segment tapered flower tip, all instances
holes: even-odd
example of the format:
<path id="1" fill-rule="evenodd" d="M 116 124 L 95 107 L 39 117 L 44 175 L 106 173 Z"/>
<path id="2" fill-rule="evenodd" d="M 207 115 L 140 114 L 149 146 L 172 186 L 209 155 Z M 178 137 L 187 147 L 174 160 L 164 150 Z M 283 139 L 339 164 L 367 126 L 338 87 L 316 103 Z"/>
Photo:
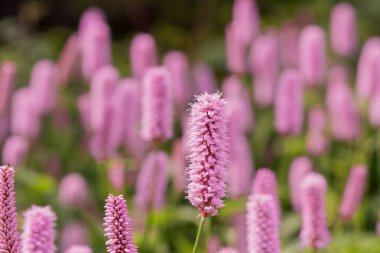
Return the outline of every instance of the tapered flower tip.
<path id="1" fill-rule="evenodd" d="M 37 252 L 44 253 L 53 253 L 57 250 L 54 244 L 55 236 L 55 228 L 56 216 L 54 212 L 50 206 L 41 207 L 39 206 L 32 206 L 31 208 L 24 212 L 24 219 L 22 239 L 22 244 L 23 252 L 28 253 L 33 253 Z"/>
<path id="2" fill-rule="evenodd" d="M 301 184 L 301 189 L 316 190 L 317 190 L 322 193 L 325 193 L 327 189 L 327 183 L 325 178 L 321 175 L 317 173 L 309 173 L 303 180 Z"/>
<path id="3" fill-rule="evenodd" d="M 9 137 L 8 137 L 4 145 L 3 150 L 3 157 L 2 155 L 3 163 L 9 164 L 13 166 L 17 166 L 21 164 L 25 157 L 28 151 L 29 147 L 29 142 L 24 138 L 20 136 L 14 135 Z"/>
<path id="4" fill-rule="evenodd" d="M 226 180 L 226 168 L 228 152 L 227 134 L 226 101 L 221 98 L 221 93 L 209 94 L 206 93 L 196 97 L 196 102 L 191 106 L 190 127 L 191 125 L 189 143 L 190 153 L 189 157 L 190 165 L 188 169 L 189 179 L 189 183 L 187 189 L 187 197 L 193 206 L 197 206 L 203 216 L 209 215 L 214 216 L 218 214 L 218 209 L 224 206 L 222 198 L 225 196 Z"/>
<path id="5" fill-rule="evenodd" d="M 259 27 L 260 23 L 259 16 L 255 0 L 235 0 L 233 7 L 233 21 L 236 25 L 237 29 L 237 35 L 241 41 L 243 41 L 245 45 L 248 45 L 259 31 Z"/>
<path id="6" fill-rule="evenodd" d="M 136 247 L 132 237 L 132 221 L 130 217 L 129 219 L 127 205 L 126 201 L 122 195 L 116 196 L 110 194 L 106 200 L 104 224 L 105 228 L 105 236 L 109 239 L 106 243 L 108 253 L 120 253 L 124 252 L 133 253 L 137 253 L 137 247 Z"/>
<path id="7" fill-rule="evenodd" d="M 312 171 L 313 166 L 311 160 L 305 156 L 300 156 L 302 157 L 298 157 L 293 160 L 290 166 L 289 176 L 288 180 L 291 192 L 291 196 L 293 208 L 294 210 L 299 211 L 300 209 L 300 191 L 301 183 L 303 179 L 306 175 Z"/>
<path id="8" fill-rule="evenodd" d="M 82 14 L 80 19 L 79 30 L 81 30 L 85 29 L 93 22 L 104 22 L 106 18 L 104 12 L 100 9 L 96 7 L 90 7 Z"/>
<path id="9" fill-rule="evenodd" d="M 146 70 L 157 65 L 156 44 L 155 40 L 152 35 L 143 33 L 141 33 L 134 36 L 131 42 L 130 49 L 130 57 L 133 77 L 141 79 L 144 75 Z"/>
<path id="10" fill-rule="evenodd" d="M 299 64 L 300 70 L 306 82 L 310 86 L 314 86 L 322 84 L 324 80 L 326 69 L 326 56 L 325 39 L 325 35 L 323 31 L 320 27 L 313 25 L 304 28 L 302 32 L 301 31 L 299 46 L 300 50 L 299 55 Z"/>
<path id="11" fill-rule="evenodd" d="M 75 245 L 71 247 L 64 253 L 91 253 L 93 252 L 91 248 L 87 246 L 83 245 Z"/>
<path id="12" fill-rule="evenodd" d="M 6 61 L 2 63 L 0 69 L 0 75 L 12 75 L 16 73 L 17 69 L 17 68 L 16 64 L 10 61 Z"/>
<path id="13" fill-rule="evenodd" d="M 58 198 L 60 202 L 64 205 L 75 206 L 81 206 L 86 204 L 88 195 L 87 183 L 84 177 L 78 173 L 71 173 L 67 175 L 62 179 L 62 180 L 59 187 L 59 193 Z"/>
<path id="14" fill-rule="evenodd" d="M 173 116 L 171 84 L 171 78 L 166 68 L 162 67 L 155 67 L 149 69 L 146 73 L 144 78 L 143 85 L 142 110 L 142 127 L 141 134 L 144 139 L 148 141 L 163 141 L 169 139 L 173 136 Z"/>

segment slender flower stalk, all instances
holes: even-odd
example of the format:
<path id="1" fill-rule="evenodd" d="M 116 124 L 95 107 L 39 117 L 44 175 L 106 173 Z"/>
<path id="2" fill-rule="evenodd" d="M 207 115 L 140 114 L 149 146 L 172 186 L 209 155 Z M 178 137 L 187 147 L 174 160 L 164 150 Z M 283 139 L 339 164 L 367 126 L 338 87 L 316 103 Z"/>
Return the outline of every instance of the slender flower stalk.
<path id="1" fill-rule="evenodd" d="M 262 194 L 257 194 L 253 193 L 249 200 L 247 204 L 247 224 L 248 228 L 247 230 L 248 252 L 251 253 L 279 253 L 280 251 L 279 230 L 278 223 L 275 210 L 275 200 L 272 195 Z"/>
<path id="2" fill-rule="evenodd" d="M 105 211 L 104 225 L 105 229 L 105 236 L 109 239 L 106 243 L 108 253 L 136 253 L 138 252 L 132 237 L 132 219 L 128 217 L 128 212 L 127 205 L 126 201 L 122 195 L 116 196 L 110 194 L 106 200 Z"/>
<path id="3" fill-rule="evenodd" d="M 23 252 L 28 253 L 34 253 L 38 252 L 43 253 L 52 253 L 56 252 L 56 247 L 54 243 L 55 237 L 56 216 L 54 212 L 50 206 L 41 207 L 39 206 L 32 206 L 31 208 L 24 212 L 24 219 L 22 239 L 22 244 Z"/>
<path id="4" fill-rule="evenodd" d="M 300 211 L 301 203 L 301 183 L 303 179 L 308 173 L 312 172 L 313 166 L 312 162 L 309 158 L 305 156 L 300 156 L 302 157 L 298 157 L 293 160 L 290 166 L 288 182 L 290 188 L 293 210 L 298 211 Z"/>
<path id="5" fill-rule="evenodd" d="M 306 247 L 311 247 L 315 251 L 327 246 L 330 241 L 330 233 L 327 226 L 327 222 L 325 210 L 325 196 L 327 188 L 327 184 L 325 179 L 323 176 L 316 173 L 310 173 L 304 177 L 301 187 L 301 209 L 302 227 L 300 235 L 301 246 Z"/>
<path id="6" fill-rule="evenodd" d="M 172 102 L 171 81 L 169 74 L 166 68 L 160 67 L 156 67 L 148 70 L 145 75 L 143 83 L 142 106 L 142 127 L 141 134 L 144 139 L 148 141 L 165 141 L 169 139 L 173 136 Z"/>
<path id="7" fill-rule="evenodd" d="M 0 252 L 15 253 L 21 253 L 21 247 L 20 238 L 18 230 L 18 223 L 16 207 L 15 200 L 14 181 L 15 169 L 6 165 L 4 166 L 0 166 Z"/>
<path id="8" fill-rule="evenodd" d="M 367 179 L 368 170 L 365 165 L 355 165 L 351 170 L 346 186 L 343 197 L 340 207 L 339 212 L 340 218 L 344 221 L 351 220 L 356 211 L 359 206 L 364 193 L 365 188 Z"/>
<path id="9" fill-rule="evenodd" d="M 91 248 L 87 246 L 83 245 L 75 245 L 71 247 L 64 253 L 91 253 L 93 252 Z"/>

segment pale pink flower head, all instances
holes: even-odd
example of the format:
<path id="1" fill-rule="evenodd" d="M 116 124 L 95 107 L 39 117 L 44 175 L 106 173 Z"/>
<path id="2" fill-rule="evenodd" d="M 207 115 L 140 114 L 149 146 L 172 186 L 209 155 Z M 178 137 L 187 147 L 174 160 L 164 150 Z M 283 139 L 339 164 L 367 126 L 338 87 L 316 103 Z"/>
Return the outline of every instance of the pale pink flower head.
<path id="1" fill-rule="evenodd" d="M 86 80 L 91 80 L 92 78 L 101 67 L 111 64 L 111 34 L 110 29 L 108 25 L 105 20 L 104 14 L 97 9 L 93 9 L 82 16 L 80 23 L 79 32 L 79 46 L 80 50 L 82 74 Z"/>
<path id="2" fill-rule="evenodd" d="M 249 200 L 247 204 L 247 230 L 248 252 L 251 253 L 264 253 L 268 252 L 273 253 L 279 253 L 280 251 L 279 229 L 276 211 L 275 210 L 276 206 L 276 202 L 273 196 L 265 194 L 257 194 L 253 193 Z"/>
<path id="3" fill-rule="evenodd" d="M 279 222 L 281 214 L 281 210 L 280 203 L 278 195 L 277 183 L 277 179 L 276 176 L 274 172 L 268 168 L 260 168 L 256 173 L 253 181 L 252 188 L 252 195 L 259 195 L 264 194 L 272 196 L 275 203 L 274 207 L 274 211 L 276 214 L 276 218 L 278 222 Z"/>
<path id="4" fill-rule="evenodd" d="M 87 183 L 84 177 L 77 173 L 70 173 L 64 177 L 61 181 L 59 187 L 59 191 L 58 198 L 61 204 L 71 206 L 81 206 L 86 204 L 88 199 L 88 190 Z"/>
<path id="5" fill-rule="evenodd" d="M 91 82 L 90 97 L 90 116 L 91 124 L 93 131 L 98 131 L 104 121 L 105 116 L 107 108 L 110 106 L 117 83 L 119 79 L 119 74 L 116 68 L 112 66 L 104 66 L 97 71 L 93 78 Z"/>
<path id="6" fill-rule="evenodd" d="M 325 78 L 327 63 L 326 54 L 325 35 L 323 30 L 319 26 L 311 25 L 304 28 L 301 33 L 300 37 L 299 48 L 299 67 L 303 77 L 305 81 L 308 86 L 317 86 L 322 84 Z"/>
<path id="7" fill-rule="evenodd" d="M 304 111 L 303 100 L 303 88 L 302 79 L 298 71 L 291 69 L 287 69 L 280 75 L 278 88 L 276 93 L 275 106 L 275 125 L 276 129 L 280 134 L 287 135 L 298 135 L 302 132 L 303 124 L 303 115 Z"/>
<path id="8" fill-rule="evenodd" d="M 0 115 L 4 115 L 8 109 L 9 105 L 10 97 L 15 85 L 17 71 L 17 67 L 16 66 L 13 62 L 8 61 L 3 63 L 0 66 Z"/>
<path id="9" fill-rule="evenodd" d="M 166 153 L 161 151 L 162 152 L 153 152 L 149 153 L 144 162 L 141 169 L 137 180 L 136 187 L 135 203 L 139 210 L 144 211 L 148 211 L 151 209 L 158 209 L 164 207 L 166 203 L 167 178 L 168 164 L 168 157 Z"/>
<path id="10" fill-rule="evenodd" d="M 336 4 L 331 12 L 330 21 L 330 29 L 331 43 L 333 51 L 337 54 L 341 56 L 348 56 L 352 55 L 355 51 L 357 47 L 357 23 L 356 12 L 354 8 L 351 4 L 344 2 Z"/>
<path id="11" fill-rule="evenodd" d="M 201 62 L 196 64 L 193 69 L 193 78 L 195 89 L 195 94 L 202 94 L 205 92 L 209 93 L 213 93 L 216 92 L 217 88 L 217 83 L 215 75 L 210 65 Z"/>
<path id="12" fill-rule="evenodd" d="M 239 252 L 235 249 L 230 247 L 223 247 L 225 248 L 221 248 L 218 252 L 219 253 L 237 253 Z"/>
<path id="13" fill-rule="evenodd" d="M 14 181 L 15 169 L 6 165 L 4 166 L 0 166 L 0 252 L 15 253 L 21 253 L 21 247 L 20 238 L 18 230 L 18 223 L 16 205 L 15 200 Z"/>
<path id="14" fill-rule="evenodd" d="M 108 253 L 118 253 L 120 252 L 137 253 L 137 248 L 133 240 L 132 227 L 132 220 L 129 216 L 126 201 L 122 195 L 116 196 L 109 194 L 108 198 L 106 199 L 104 224 L 105 230 L 105 236 L 109 239 L 106 243 Z"/>
<path id="15" fill-rule="evenodd" d="M 256 38 L 252 44 L 249 55 L 249 63 L 250 71 L 254 79 L 254 98 L 257 104 L 263 107 L 268 106 L 272 103 L 274 96 L 277 78 L 279 70 L 279 59 L 278 38 L 275 32 L 268 32 L 267 34 L 261 35 Z"/>
<path id="16" fill-rule="evenodd" d="M 378 93 L 379 88 L 380 62 L 380 37 L 375 37 L 368 39 L 364 45 L 359 59 L 356 80 L 356 92 L 361 99 L 367 99 Z"/>
<path id="17" fill-rule="evenodd" d="M 70 222 L 66 224 L 65 225 L 61 233 L 61 237 L 60 239 L 62 252 L 66 252 L 69 248 L 75 245 L 84 245 L 88 244 L 88 230 L 85 224 L 77 221 L 75 222 Z"/>
<path id="18" fill-rule="evenodd" d="M 310 173 L 303 178 L 301 185 L 301 210 L 302 228 L 300 234 L 301 247 L 310 247 L 316 250 L 326 247 L 330 241 L 330 233 L 328 229 L 325 206 L 325 198 L 327 187 L 327 183 L 325 179 L 322 175 L 315 173 Z"/>
<path id="19" fill-rule="evenodd" d="M 21 88 L 14 93 L 12 97 L 12 102 L 11 119 L 10 126 L 12 134 L 22 136 L 28 139 L 35 139 L 38 135 L 40 131 L 40 116 L 38 110 L 34 101 L 34 92 L 32 92 L 30 88 Z"/>
<path id="20" fill-rule="evenodd" d="M 169 51 L 165 56 L 163 61 L 164 65 L 170 73 L 171 79 L 171 87 L 174 101 L 176 105 L 180 107 L 180 109 L 184 109 L 189 101 L 192 94 L 192 88 L 190 82 L 189 62 L 188 61 L 187 56 L 183 53 L 179 51 Z"/>
<path id="21" fill-rule="evenodd" d="M 349 84 L 341 82 L 333 83 L 328 85 L 326 101 L 330 115 L 332 132 L 333 136 L 338 140 L 344 141 L 348 141 L 356 139 L 360 134 L 361 128 L 360 115 L 359 109 L 355 101 L 351 90 Z"/>
<path id="22" fill-rule="evenodd" d="M 32 206 L 31 208 L 24 212 L 23 232 L 22 237 L 22 251 L 26 253 L 52 253 L 56 252 L 56 247 L 54 243 L 55 239 L 56 215 L 50 206 L 41 207 L 39 206 Z"/>
<path id="23" fill-rule="evenodd" d="M 190 151 L 189 159 L 190 163 L 188 170 L 189 178 L 189 183 L 187 189 L 187 197 L 193 206 L 198 207 L 201 213 L 205 217 L 208 215 L 214 216 L 218 214 L 218 209 L 224 206 L 222 198 L 226 195 L 225 191 L 226 185 L 226 169 L 228 153 L 227 127 L 226 106 L 226 101 L 222 99 L 220 93 L 210 94 L 205 93 L 196 97 L 196 102 L 191 106 L 190 125 L 191 127 L 189 131 L 190 135 L 188 144 Z"/>
<path id="24" fill-rule="evenodd" d="M 259 33 L 260 26 L 260 22 L 259 15 L 255 0 L 235 0 L 233 7 L 233 19 L 232 21 L 236 27 L 236 36 L 242 41 L 245 46 L 249 45 L 253 39 L 255 35 Z"/>
<path id="25" fill-rule="evenodd" d="M 43 114 L 51 111 L 55 105 L 57 101 L 57 92 L 58 70 L 56 64 L 49 60 L 41 60 L 36 63 L 33 67 L 29 84 L 33 94 L 33 99 L 38 112 L 38 113 Z"/>
<path id="26" fill-rule="evenodd" d="M 173 135 L 173 116 L 171 84 L 172 85 L 170 76 L 166 68 L 160 67 L 155 67 L 148 70 L 145 75 L 143 83 L 142 106 L 142 127 L 141 134 L 144 139 L 148 141 L 164 141 L 170 139 Z"/>
<path id="27" fill-rule="evenodd" d="M 77 69 L 79 66 L 80 60 L 79 56 L 80 52 L 79 43 L 79 37 L 77 34 L 73 34 L 67 39 L 59 57 L 57 65 L 58 65 L 59 75 L 58 83 L 61 84 L 66 84 L 78 73 Z"/>
<path id="28" fill-rule="evenodd" d="M 308 173 L 312 172 L 313 166 L 312 162 L 311 161 L 308 157 L 304 156 L 300 156 L 300 157 L 295 158 L 292 162 L 290 166 L 288 178 L 288 183 L 290 188 L 292 205 L 293 206 L 293 210 L 298 211 L 300 211 L 301 201 L 301 183 L 303 179 Z"/>
<path id="29" fill-rule="evenodd" d="M 226 27 L 225 32 L 226 53 L 227 69 L 231 72 L 237 74 L 245 73 L 246 69 L 246 55 L 244 43 L 238 36 L 238 29 L 236 24 L 232 22 Z"/>
<path id="30" fill-rule="evenodd" d="M 130 57 L 132 72 L 134 78 L 141 79 L 144 77 L 145 73 L 148 69 L 157 65 L 156 44 L 155 40 L 152 35 L 143 33 L 141 33 L 134 36 L 131 42 L 130 49 Z"/>
<path id="31" fill-rule="evenodd" d="M 24 138 L 20 136 L 14 135 L 12 135 L 6 139 L 5 143 L 3 147 L 2 155 L 2 159 L 4 164 L 9 164 L 12 166 L 19 166 L 24 160 L 26 156 L 29 149 L 29 141 Z"/>
<path id="32" fill-rule="evenodd" d="M 64 252 L 66 253 L 91 253 L 93 252 L 91 248 L 85 245 L 75 245 L 71 247 L 66 251 Z"/>
<path id="33" fill-rule="evenodd" d="M 367 166 L 363 165 L 356 165 L 352 167 L 346 186 L 340 207 L 339 212 L 340 218 L 345 221 L 351 220 L 353 216 L 358 208 L 363 197 L 366 185 L 367 178 L 368 172 Z"/>

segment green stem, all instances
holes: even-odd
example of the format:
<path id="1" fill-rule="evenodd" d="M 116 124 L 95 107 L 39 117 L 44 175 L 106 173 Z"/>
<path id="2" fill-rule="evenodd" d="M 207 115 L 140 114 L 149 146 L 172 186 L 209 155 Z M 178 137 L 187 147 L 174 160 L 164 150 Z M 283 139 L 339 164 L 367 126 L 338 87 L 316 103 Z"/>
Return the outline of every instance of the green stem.
<path id="1" fill-rule="evenodd" d="M 205 218 L 202 214 L 201 219 L 198 230 L 196 239 L 194 245 L 193 249 L 193 253 L 196 253 L 198 249 L 199 245 L 199 243 L 201 235 L 205 222 L 206 216 Z"/>
<path id="2" fill-rule="evenodd" d="M 148 210 L 146 219 L 145 223 L 143 239 L 142 244 L 145 249 L 148 248 L 149 242 L 149 236 L 152 224 L 153 224 L 153 215 L 150 207 Z"/>

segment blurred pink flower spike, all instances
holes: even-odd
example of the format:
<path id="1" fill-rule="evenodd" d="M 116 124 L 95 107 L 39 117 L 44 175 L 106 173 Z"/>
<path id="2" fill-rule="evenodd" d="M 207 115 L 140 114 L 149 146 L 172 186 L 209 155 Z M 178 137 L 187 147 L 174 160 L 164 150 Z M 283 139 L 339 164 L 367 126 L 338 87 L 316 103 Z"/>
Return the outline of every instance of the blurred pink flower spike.
<path id="1" fill-rule="evenodd" d="M 133 77 L 137 79 L 141 79 L 144 77 L 145 73 L 148 69 L 152 67 L 157 66 L 157 60 L 156 43 L 154 37 L 149 34 L 140 33 L 134 36 L 131 42 L 130 49 L 130 58 Z"/>

